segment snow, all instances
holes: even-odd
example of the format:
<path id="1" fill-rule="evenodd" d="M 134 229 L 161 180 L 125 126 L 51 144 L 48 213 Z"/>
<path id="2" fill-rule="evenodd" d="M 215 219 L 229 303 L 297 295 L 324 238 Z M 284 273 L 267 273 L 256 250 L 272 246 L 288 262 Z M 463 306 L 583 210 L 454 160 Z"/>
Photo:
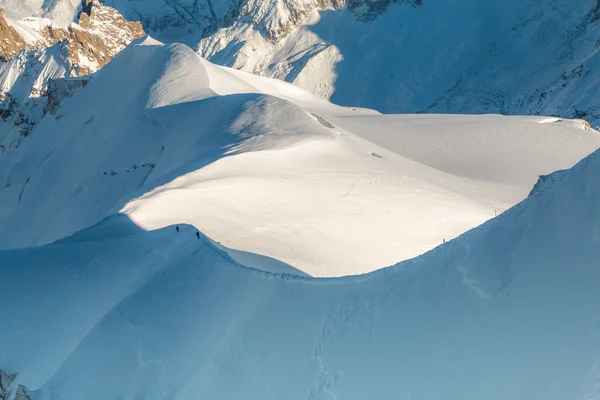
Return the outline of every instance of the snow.
<path id="1" fill-rule="evenodd" d="M 422 254 L 495 216 L 525 198 L 541 175 L 568 168 L 600 146 L 600 136 L 595 130 L 577 128 L 576 123 L 538 124 L 538 118 L 379 115 L 374 111 L 338 107 L 287 83 L 215 66 L 181 44 L 163 45 L 152 39 L 137 41 L 91 78 L 89 84 L 63 103 L 54 116 L 48 115 L 20 147 L 7 155 L 0 167 L 0 180 L 5 187 L 0 193 L 0 248 L 7 249 L 46 244 L 76 232 L 120 211 L 146 231 L 176 224 L 191 224 L 225 247 L 276 259 L 310 276 L 339 276 L 365 273 Z M 56 171 L 63 171 L 64 177 L 56 181 Z"/>
<path id="2" fill-rule="evenodd" d="M 50 79 L 61 78 L 70 75 L 70 67 L 67 57 L 66 50 L 60 43 L 43 50 L 22 50 L 9 60 L 0 64 L 0 89 L 3 95 L 1 106 L 3 110 L 3 120 L 0 126 L 0 161 L 9 152 L 18 146 L 24 136 L 27 136 L 34 127 L 43 117 L 45 101 L 43 97 Z"/>
<path id="3" fill-rule="evenodd" d="M 144 29 L 153 36 L 164 41 L 185 43 L 189 45 L 195 45 L 201 36 L 203 31 L 211 26 L 215 19 L 221 21 L 225 18 L 230 7 L 237 3 L 230 0 L 209 1 L 181 0 L 174 2 L 170 0 L 146 0 L 142 1 L 130 0 L 106 0 L 105 4 L 116 9 L 127 19 L 140 21 L 144 25 Z"/>
<path id="4" fill-rule="evenodd" d="M 585 118 L 595 127 L 600 119 L 600 112 L 595 90 L 600 65 L 596 42 L 600 31 L 596 0 L 581 0 L 575 5 L 571 0 L 558 0 L 486 2 L 471 0 L 450 3 L 443 0 L 427 0 L 417 7 L 399 1 L 371 20 L 358 12 L 315 9 L 310 17 L 290 28 L 289 34 L 273 41 L 262 34 L 266 23 L 258 18 L 239 18 L 201 39 L 198 48 L 199 54 L 216 63 L 291 82 L 337 104 L 366 107 L 389 113 L 432 113 L 556 115 L 565 118 Z M 264 14 L 269 8 L 260 2 L 249 2 L 253 7 L 248 12 L 251 16 Z M 268 16 L 274 21 L 284 19 L 286 12 Z M 387 2 L 367 2 L 382 6 Z"/>
<path id="5" fill-rule="evenodd" d="M 54 0 L 49 2 L 45 2 L 42 16 L 51 20 L 56 24 L 63 27 L 67 27 L 74 21 L 75 21 L 78 14 L 81 10 L 82 0 Z"/>
<path id="6" fill-rule="evenodd" d="M 528 117 L 433 115 L 384 115 L 372 110 L 336 106 L 290 84 L 216 66 L 181 44 L 164 45 L 150 38 L 133 43 L 40 122 L 30 135 L 0 161 L 0 370 L 18 373 L 15 385 L 24 384 L 33 399 L 336 399 L 595 399 L 600 397 L 600 294 L 598 290 L 600 249 L 600 135 L 580 120 Z M 52 52 L 34 54 L 48 61 L 41 76 L 64 73 Z M 17 58 L 4 83 L 14 88 L 38 80 L 20 78 Z M 539 176 L 562 170 L 544 181 L 528 196 Z"/>
<path id="7" fill-rule="evenodd" d="M 28 387 L 33 398 L 105 398 L 186 399 L 194 396 L 225 399 L 388 398 L 507 398 L 588 399 L 598 397 L 600 345 L 600 319 L 597 312 L 600 246 L 598 202 L 600 198 L 597 172 L 600 167 L 600 153 L 594 154 L 566 173 L 564 178 L 497 218 L 419 258 L 367 275 L 334 279 L 319 279 L 267 273 L 242 266 L 206 237 L 196 239 L 193 227 L 183 226 L 179 234 L 171 227 L 149 232 L 135 228 L 124 216 L 116 216 L 67 240 L 38 248 L 0 252 L 0 269 L 8 284 L 0 294 L 0 367 L 20 372 L 17 382 Z"/>
<path id="8" fill-rule="evenodd" d="M 20 20 L 33 16 L 40 16 L 48 19 L 59 26 L 66 27 L 74 20 L 81 5 L 81 0 L 0 0 L 0 8 L 4 9 L 7 14 L 11 19 Z"/>
<path id="9" fill-rule="evenodd" d="M 38 14 L 41 10 L 42 5 L 45 0 L 0 0 L 0 6 L 7 14 L 10 18 L 15 19 L 22 19 L 32 15 Z"/>
<path id="10" fill-rule="evenodd" d="M 367 2 L 358 0 L 352 5 L 370 4 L 350 10 L 338 1 L 292 0 L 279 1 L 247 0 L 240 3 L 229 0 L 200 2 L 196 0 L 107 0 L 106 4 L 115 8 L 130 20 L 139 20 L 147 31 L 165 41 L 187 43 L 212 62 L 291 82 L 319 96 L 339 104 L 372 108 L 385 113 L 433 113 L 554 115 L 563 118 L 584 118 L 596 127 L 600 121 L 600 110 L 595 93 L 600 60 L 596 45 L 600 32 L 596 0 L 582 0 L 574 6 L 572 0 L 540 0 L 534 3 L 514 0 L 497 3 L 465 0 L 454 5 L 442 0 L 430 0 L 419 3 L 402 1 L 386 6 L 386 2 Z M 72 21 L 78 0 L 28 1 L 0 0 L 0 6 L 8 9 L 10 18 L 19 19 L 33 13 L 47 17 L 62 25 Z M 383 6 L 380 14 L 362 11 Z"/>
<path id="11" fill-rule="evenodd" d="M 33 47 L 37 47 L 41 43 L 45 43 L 45 39 L 40 32 L 53 23 L 50 20 L 45 18 L 26 18 L 22 20 L 14 20 L 7 18 L 7 23 L 14 28 L 24 41 Z"/>

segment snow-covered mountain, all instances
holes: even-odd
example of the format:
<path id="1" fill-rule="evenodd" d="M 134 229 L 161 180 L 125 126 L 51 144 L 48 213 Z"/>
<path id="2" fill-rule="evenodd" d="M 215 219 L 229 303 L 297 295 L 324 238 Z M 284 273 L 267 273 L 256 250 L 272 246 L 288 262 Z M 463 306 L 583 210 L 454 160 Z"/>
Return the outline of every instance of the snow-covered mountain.
<path id="1" fill-rule="evenodd" d="M 124 216 L 116 216 L 49 246 L 0 252 L 0 273 L 6 283 L 0 293 L 0 368 L 18 373 L 11 386 L 23 385 L 33 399 L 109 398 L 186 399 L 193 397 L 230 399 L 383 398 L 491 398 L 596 399 L 599 395 L 600 320 L 597 312 L 600 246 L 599 179 L 600 153 L 596 152 L 551 184 L 505 214 L 419 258 L 364 276 L 325 280 L 259 271 L 233 259 L 226 248 L 202 235 L 198 240 L 192 227 L 182 225 L 179 234 L 171 227 L 148 232 L 138 228 Z M 271 260 L 246 254 L 256 265 L 271 266 Z"/>
<path id="2" fill-rule="evenodd" d="M 73 22 L 77 20 L 77 16 L 82 10 L 82 5 L 94 2 L 99 3 L 97 0 L 0 0 L 0 8 L 4 9 L 12 19 L 20 20 L 30 17 L 40 17 L 51 20 L 56 25 L 66 28 Z"/>
<path id="3" fill-rule="evenodd" d="M 69 59 L 76 75 L 80 76 L 89 74 L 97 70 L 109 61 L 129 43 L 134 39 L 145 35 L 140 23 L 127 21 L 114 9 L 103 5 L 95 0 L 86 0 L 81 7 L 75 20 L 64 27 L 54 21 L 64 19 L 63 13 L 57 16 L 58 11 L 47 11 L 43 17 L 29 17 L 19 20 L 8 18 L 4 12 L 0 13 L 0 29 L 3 33 L 3 40 L 0 49 L 0 57 L 6 61 L 22 50 L 42 50 L 51 46 L 60 41 L 67 41 L 69 52 Z M 52 10 L 63 8 L 65 2 L 57 2 Z"/>
<path id="4" fill-rule="evenodd" d="M 500 2 L 425 0 L 418 5 L 395 4 L 369 18 L 347 9 L 341 11 L 329 10 L 312 12 L 298 29 L 291 29 L 285 37 L 273 41 L 253 20 L 241 18 L 203 38 L 199 45 L 199 53 L 214 62 L 293 82 L 338 104 L 363 106 L 386 112 L 422 112 L 536 114 L 584 118 L 595 124 L 600 121 L 600 111 L 595 89 L 598 84 L 598 40 L 600 32 L 597 0 L 545 0 L 536 2 L 512 0 Z"/>
<path id="5" fill-rule="evenodd" d="M 363 105 L 381 110 L 548 113 L 594 119 L 596 9 L 590 0 L 569 8 L 566 1 L 484 3 L 467 0 L 451 5 L 440 0 L 322 1 L 110 0 L 106 2 L 65 0 L 0 0 L 1 64 L 0 203 L 0 400 L 135 399 L 370 399 L 374 398 L 599 400 L 600 396 L 600 328 L 599 305 L 600 201 L 600 134 L 583 119 L 533 116 L 409 114 L 382 114 Z M 123 20 L 120 11 L 164 40 L 190 43 L 165 44 L 144 35 L 140 25 Z M 219 66 L 199 56 L 198 52 L 234 68 Z"/>
<path id="6" fill-rule="evenodd" d="M 597 0 L 560 0 L 485 2 L 470 0 L 452 3 L 442 0 L 407 1 L 330 1 L 296 0 L 274 1 L 156 0 L 152 1 L 110 0 L 109 4 L 121 11 L 129 18 L 141 21 L 149 32 L 162 40 L 181 41 L 198 48 L 199 54 L 215 63 L 291 82 L 338 104 L 367 107 L 386 112 L 426 112 L 529 114 L 585 118 L 594 125 L 600 122 L 600 113 L 595 88 L 598 83 L 598 39 L 600 35 Z"/>
<path id="7" fill-rule="evenodd" d="M 1 119 L 0 128 L 0 159 L 13 148 L 18 147 L 23 139 L 28 136 L 46 112 L 47 101 L 44 96 L 47 92 L 47 86 L 50 79 L 60 78 L 71 75 L 71 67 L 68 61 L 68 53 L 64 41 L 52 47 L 41 50 L 23 50 L 7 61 L 0 63 L 0 115 Z"/>
<path id="8" fill-rule="evenodd" d="M 211 64 L 184 45 L 163 45 L 149 38 L 125 50 L 41 121 L 20 147 L 6 155 L 0 166 L 0 204 L 0 248 L 7 249 L 45 244 L 77 232 L 121 210 L 143 229 L 155 229 L 178 223 L 191 223 L 227 247 L 273 257 L 314 276 L 333 276 L 363 273 L 419 255 L 479 224 L 521 201 L 531 191 L 539 176 L 569 167 L 600 146 L 600 135 L 580 121 L 520 117 L 396 116 L 336 106 L 292 85 Z"/>
<path id="9" fill-rule="evenodd" d="M 199 54 L 215 63 L 291 82 L 337 104 L 366 107 L 385 112 L 436 113 L 489 113 L 551 115 L 568 118 L 584 118 L 595 126 L 600 122 L 600 112 L 595 89 L 599 70 L 597 41 L 600 36 L 599 8 L 596 0 L 558 0 L 486 2 L 466 0 L 456 4 L 441 0 L 399 0 L 395 1 L 337 0 L 245 0 L 240 2 L 228 0 L 106 0 L 106 5 L 113 7 L 131 20 L 140 21 L 146 30 L 162 41 L 185 43 L 197 49 Z M 61 21 L 73 19 L 75 1 L 31 1 L 26 8 L 16 7 L 8 0 L 0 0 L 0 7 L 13 8 L 19 17 L 31 12 Z"/>
<path id="10" fill-rule="evenodd" d="M 97 3 L 90 2 L 83 7 L 77 18 L 78 23 L 71 23 L 64 27 L 47 18 L 29 17 L 22 20 L 12 20 L 0 10 L 0 30 L 2 37 L 0 44 L 0 90 L 0 159 L 10 150 L 20 145 L 24 137 L 28 136 L 52 105 L 65 91 L 49 93 L 50 81 L 58 78 L 83 76 L 94 72 L 104 65 L 134 39 L 145 35 L 140 23 L 127 21 L 115 10 Z M 54 10 L 61 9 L 67 3 L 56 3 Z M 12 7 L 13 15 L 20 8 Z M 53 15 L 49 10 L 45 15 Z"/>

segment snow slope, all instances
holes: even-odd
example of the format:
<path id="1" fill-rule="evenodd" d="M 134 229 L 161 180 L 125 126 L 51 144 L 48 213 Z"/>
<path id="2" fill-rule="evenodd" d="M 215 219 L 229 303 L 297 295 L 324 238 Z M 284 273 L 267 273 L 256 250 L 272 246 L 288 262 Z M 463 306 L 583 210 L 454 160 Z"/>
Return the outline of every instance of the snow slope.
<path id="1" fill-rule="evenodd" d="M 185 399 L 196 397 L 216 399 L 364 399 L 368 398 L 461 399 L 596 399 L 599 395 L 600 317 L 597 311 L 600 246 L 599 180 L 600 155 L 597 151 L 549 186 L 502 215 L 419 258 L 367 275 L 334 279 L 305 278 L 261 272 L 238 264 L 204 235 L 197 241 L 190 226 L 177 234 L 172 227 L 150 232 L 139 230 L 121 215 L 56 244 L 36 248 L 0 252 L 0 271 L 8 283 L 0 293 L 0 368 L 19 373 L 16 383 L 25 385 L 33 399 L 106 398 Z"/>
<path id="2" fill-rule="evenodd" d="M 163 45 L 151 39 L 130 46 L 71 98 L 63 101 L 54 115 L 47 115 L 23 144 L 0 163 L 0 248 L 9 249 L 49 243 L 92 225 L 120 211 L 145 230 L 181 223 L 192 224 L 228 248 L 272 257 L 313 276 L 335 276 L 362 273 L 419 255 L 483 222 L 525 198 L 540 176 L 569 167 L 600 146 L 600 135 L 578 122 L 565 121 L 541 125 L 537 119 L 490 117 L 482 119 L 430 116 L 383 116 L 369 110 L 351 110 L 333 105 L 289 84 L 218 67 L 200 58 L 185 45 Z M 445 145 L 431 146 L 442 133 Z"/>

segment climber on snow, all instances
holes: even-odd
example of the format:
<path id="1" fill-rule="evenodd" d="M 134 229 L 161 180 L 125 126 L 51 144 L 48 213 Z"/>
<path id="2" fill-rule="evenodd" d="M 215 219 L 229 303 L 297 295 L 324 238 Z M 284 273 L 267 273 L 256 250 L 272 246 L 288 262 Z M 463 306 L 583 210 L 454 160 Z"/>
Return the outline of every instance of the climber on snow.
<path id="1" fill-rule="evenodd" d="M 180 227 L 176 226 L 176 232 L 179 233 L 179 228 Z"/>
<path id="2" fill-rule="evenodd" d="M 196 231 L 196 236 L 198 240 L 200 236 L 199 231 Z"/>

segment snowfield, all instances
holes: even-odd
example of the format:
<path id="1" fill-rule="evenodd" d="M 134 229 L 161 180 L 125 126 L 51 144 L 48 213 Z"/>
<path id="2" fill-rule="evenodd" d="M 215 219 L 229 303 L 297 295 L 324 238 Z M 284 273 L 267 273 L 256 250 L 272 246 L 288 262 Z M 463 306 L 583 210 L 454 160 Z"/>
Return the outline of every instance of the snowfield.
<path id="1" fill-rule="evenodd" d="M 600 266 L 600 135 L 582 120 L 538 117 L 431 115 L 384 115 L 370 109 L 339 107 L 291 84 L 214 65 L 183 44 L 165 45 L 148 37 L 135 42 L 58 103 L 31 132 L 0 159 L 0 371 L 17 374 L 11 390 L 23 386 L 32 400 L 181 399 L 199 398 L 233 400 L 496 399 L 593 400 L 600 398 Z M 6 64 L 6 82 L 16 89 L 31 90 L 38 77 L 64 75 L 57 49 L 30 55 L 47 61 L 29 77 L 12 76 L 28 58 Z M 7 391 L 6 375 L 0 373 L 2 391 Z"/>
<path id="2" fill-rule="evenodd" d="M 136 42 L 93 77 L 87 86 L 62 103 L 55 115 L 48 115 L 22 145 L 7 155 L 0 165 L 0 180 L 4 182 L 0 195 L 0 249 L 19 248 L 50 243 L 90 226 L 120 211 L 146 231 L 176 224 L 191 224 L 228 248 L 271 257 L 312 276 L 338 276 L 360 274 L 415 257 L 497 215 L 526 197 L 541 175 L 568 168 L 600 146 L 600 135 L 576 120 L 540 125 L 541 118 L 521 117 L 397 116 L 335 106 L 289 84 L 220 67 L 205 61 L 184 45 L 164 45 L 151 39 Z"/>
<path id="3" fill-rule="evenodd" d="M 5 284 L 0 294 L 0 368 L 19 372 L 16 383 L 25 385 L 33 399 L 107 398 L 186 399 L 197 396 L 217 399 L 396 398 L 431 398 L 594 399 L 598 397 L 600 346 L 599 281 L 600 233 L 600 187 L 597 176 L 600 163 L 598 151 L 565 174 L 561 180 L 489 222 L 419 258 L 367 275 L 334 279 L 319 279 L 269 273 L 245 267 L 204 235 L 196 240 L 194 227 L 185 226 L 176 234 L 172 226 L 150 232 L 137 228 L 124 215 L 112 217 L 67 239 L 43 247 L 0 252 L 0 270 Z"/>

